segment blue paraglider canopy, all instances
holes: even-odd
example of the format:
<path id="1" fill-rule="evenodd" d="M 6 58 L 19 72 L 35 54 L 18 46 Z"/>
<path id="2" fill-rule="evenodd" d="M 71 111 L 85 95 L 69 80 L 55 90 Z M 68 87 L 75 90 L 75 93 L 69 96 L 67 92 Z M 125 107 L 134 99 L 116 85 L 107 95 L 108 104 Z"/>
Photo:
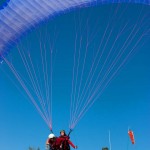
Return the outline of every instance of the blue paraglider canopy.
<path id="1" fill-rule="evenodd" d="M 0 3 L 0 9 L 1 7 L 0 14 L 0 55 L 6 55 L 12 44 L 15 44 L 20 37 L 21 36 L 32 28 L 36 27 L 36 26 L 42 22 L 51 18 L 57 14 L 64 13 L 75 8 L 84 7 L 88 7 L 92 5 L 100 4 L 115 3 L 136 3 L 150 5 L 150 1 L 148 0 L 96 0 L 67 0 L 54 0 L 56 1 L 50 0 L 2 0 Z"/>
<path id="2" fill-rule="evenodd" d="M 10 0 L 1 0 L 0 3 L 0 9 L 1 9 L 5 8 Z"/>

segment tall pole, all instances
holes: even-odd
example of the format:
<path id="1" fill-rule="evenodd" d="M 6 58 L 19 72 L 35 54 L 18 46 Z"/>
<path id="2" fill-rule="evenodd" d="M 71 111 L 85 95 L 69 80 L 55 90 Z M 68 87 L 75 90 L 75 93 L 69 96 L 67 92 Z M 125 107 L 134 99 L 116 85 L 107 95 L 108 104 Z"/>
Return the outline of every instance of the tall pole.
<path id="1" fill-rule="evenodd" d="M 111 140 L 110 133 L 110 129 L 109 131 L 109 149 L 111 150 Z"/>

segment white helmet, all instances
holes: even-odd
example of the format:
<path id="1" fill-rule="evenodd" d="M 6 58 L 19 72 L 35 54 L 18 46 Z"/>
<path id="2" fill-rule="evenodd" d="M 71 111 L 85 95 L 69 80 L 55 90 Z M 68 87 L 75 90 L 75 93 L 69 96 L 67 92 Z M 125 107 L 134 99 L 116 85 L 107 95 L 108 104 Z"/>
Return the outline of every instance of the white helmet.
<path id="1" fill-rule="evenodd" d="M 55 135 L 51 133 L 52 134 L 49 134 L 48 138 L 50 138 L 50 139 L 55 137 Z"/>

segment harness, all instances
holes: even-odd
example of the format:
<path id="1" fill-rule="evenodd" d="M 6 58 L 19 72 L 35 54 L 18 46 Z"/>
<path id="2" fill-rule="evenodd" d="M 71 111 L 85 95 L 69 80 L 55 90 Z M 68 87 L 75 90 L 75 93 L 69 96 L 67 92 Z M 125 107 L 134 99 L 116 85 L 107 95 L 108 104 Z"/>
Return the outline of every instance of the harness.
<path id="1" fill-rule="evenodd" d="M 70 146 L 68 142 L 68 139 L 64 138 L 66 139 L 61 143 L 61 149 L 59 150 L 70 150 Z"/>

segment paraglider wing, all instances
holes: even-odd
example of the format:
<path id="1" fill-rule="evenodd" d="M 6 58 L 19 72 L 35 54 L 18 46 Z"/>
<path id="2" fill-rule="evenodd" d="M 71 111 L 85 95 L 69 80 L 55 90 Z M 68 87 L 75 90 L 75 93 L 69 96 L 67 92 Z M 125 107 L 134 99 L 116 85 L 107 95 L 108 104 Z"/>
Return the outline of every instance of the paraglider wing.
<path id="1" fill-rule="evenodd" d="M 99 3 L 99 4 L 110 3 L 125 3 L 123 2 L 130 3 L 140 3 L 150 5 L 150 1 L 148 0 L 102 0 L 81 0 L 83 1 L 77 0 L 54 0 L 56 1 L 48 0 L 9 0 L 3 2 L 0 7 L 0 55 L 7 55 L 7 50 L 13 45 L 11 44 L 15 44 L 18 39 L 25 33 L 31 29 L 35 27 L 42 22 L 51 18 L 57 14 L 64 13 L 75 8 L 88 6 Z"/>
<path id="2" fill-rule="evenodd" d="M 135 144 L 134 134 L 133 131 L 129 130 L 128 133 L 129 136 L 132 143 L 133 144 Z"/>
<path id="3" fill-rule="evenodd" d="M 0 9 L 1 9 L 7 6 L 8 2 L 9 1 L 11 0 L 0 0 Z"/>

